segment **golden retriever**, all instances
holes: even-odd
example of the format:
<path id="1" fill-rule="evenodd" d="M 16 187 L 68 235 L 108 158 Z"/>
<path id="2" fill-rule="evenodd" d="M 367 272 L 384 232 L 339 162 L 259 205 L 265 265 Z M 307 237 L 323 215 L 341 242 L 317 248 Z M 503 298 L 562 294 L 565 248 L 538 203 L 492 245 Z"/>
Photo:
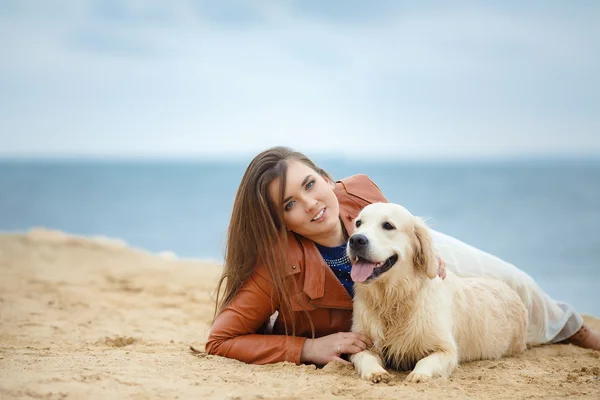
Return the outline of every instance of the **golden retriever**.
<path id="1" fill-rule="evenodd" d="M 448 271 L 444 280 L 437 276 L 438 263 L 432 247 L 432 241 L 427 227 L 423 221 L 398 204 L 386 203 L 375 203 L 364 208 L 355 220 L 356 230 L 348 240 L 347 253 L 352 262 L 351 276 L 354 282 L 353 331 L 365 333 L 373 339 L 373 348 L 349 356 L 360 377 L 373 382 L 386 381 L 391 377 L 384 367 L 403 370 L 414 368 L 406 379 L 411 382 L 422 382 L 437 377 L 449 377 L 460 362 L 484 359 L 494 359 L 524 351 L 526 346 L 527 312 L 517 293 L 502 281 L 483 278 L 461 278 Z"/>

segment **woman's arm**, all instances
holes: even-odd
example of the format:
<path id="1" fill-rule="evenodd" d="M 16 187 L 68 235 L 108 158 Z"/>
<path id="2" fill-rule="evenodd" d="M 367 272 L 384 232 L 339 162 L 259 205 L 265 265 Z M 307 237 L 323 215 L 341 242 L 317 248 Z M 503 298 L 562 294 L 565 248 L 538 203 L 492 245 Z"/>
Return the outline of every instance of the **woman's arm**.
<path id="1" fill-rule="evenodd" d="M 247 363 L 264 364 L 287 361 L 299 364 L 302 350 L 306 338 L 281 335 L 264 335 L 255 333 L 270 318 L 272 311 L 278 308 L 278 304 L 272 299 L 271 292 L 272 284 L 256 271 L 239 291 L 229 305 L 218 315 L 211 328 L 205 348 L 208 353 L 236 359 Z"/>

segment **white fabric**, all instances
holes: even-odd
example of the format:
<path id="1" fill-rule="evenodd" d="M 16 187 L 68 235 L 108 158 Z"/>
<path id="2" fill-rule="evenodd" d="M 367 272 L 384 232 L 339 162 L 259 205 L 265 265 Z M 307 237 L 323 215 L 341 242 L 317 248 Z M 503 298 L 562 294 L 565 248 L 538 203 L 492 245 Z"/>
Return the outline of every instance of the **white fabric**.
<path id="1" fill-rule="evenodd" d="M 530 276 L 513 265 L 450 236 L 441 233 L 430 229 L 434 245 L 445 263 L 446 269 L 461 277 L 488 277 L 502 280 L 516 291 L 528 309 L 529 319 L 527 338 L 528 345 L 533 345 L 558 342 L 569 337 L 578 331 L 583 324 L 583 320 L 570 305 L 552 300 L 538 285 Z"/>

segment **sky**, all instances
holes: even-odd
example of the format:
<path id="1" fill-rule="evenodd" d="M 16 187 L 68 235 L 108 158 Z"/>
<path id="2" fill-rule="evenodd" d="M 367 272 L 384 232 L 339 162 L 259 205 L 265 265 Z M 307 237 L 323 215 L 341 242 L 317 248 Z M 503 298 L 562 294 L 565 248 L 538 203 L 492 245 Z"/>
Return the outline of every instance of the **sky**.
<path id="1" fill-rule="evenodd" d="M 253 154 L 273 145 L 286 145 L 311 154 L 333 154 L 358 158 L 477 158 L 527 156 L 600 156 L 600 1 L 376 1 L 181 1 L 85 0 L 59 1 L 0 0 L 0 157 L 38 156 L 117 157 L 220 157 Z"/>

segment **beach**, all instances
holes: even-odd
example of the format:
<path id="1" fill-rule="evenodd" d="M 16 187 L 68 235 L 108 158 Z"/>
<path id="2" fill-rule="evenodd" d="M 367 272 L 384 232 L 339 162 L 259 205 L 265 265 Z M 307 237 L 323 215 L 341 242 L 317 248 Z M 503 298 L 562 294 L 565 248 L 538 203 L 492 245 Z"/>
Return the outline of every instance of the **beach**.
<path id="1" fill-rule="evenodd" d="M 451 378 L 434 380 L 424 384 L 405 384 L 406 372 L 394 372 L 392 382 L 385 384 L 375 384 L 359 379 L 352 367 L 335 363 L 320 367 L 282 363 L 264 366 L 250 365 L 226 358 L 207 355 L 203 351 L 214 309 L 213 293 L 222 268 L 217 264 L 195 260 L 181 259 L 169 252 L 155 254 L 130 247 L 123 241 L 101 237 L 81 237 L 36 227 L 25 234 L 0 234 L 0 399 L 42 398 L 46 399 L 171 398 L 265 399 L 396 398 L 475 398 L 479 399 L 520 398 L 600 398 L 600 352 L 559 344 L 533 348 L 516 357 L 462 364 Z M 600 329 L 600 320 L 592 316 L 584 316 L 591 328 Z"/>

